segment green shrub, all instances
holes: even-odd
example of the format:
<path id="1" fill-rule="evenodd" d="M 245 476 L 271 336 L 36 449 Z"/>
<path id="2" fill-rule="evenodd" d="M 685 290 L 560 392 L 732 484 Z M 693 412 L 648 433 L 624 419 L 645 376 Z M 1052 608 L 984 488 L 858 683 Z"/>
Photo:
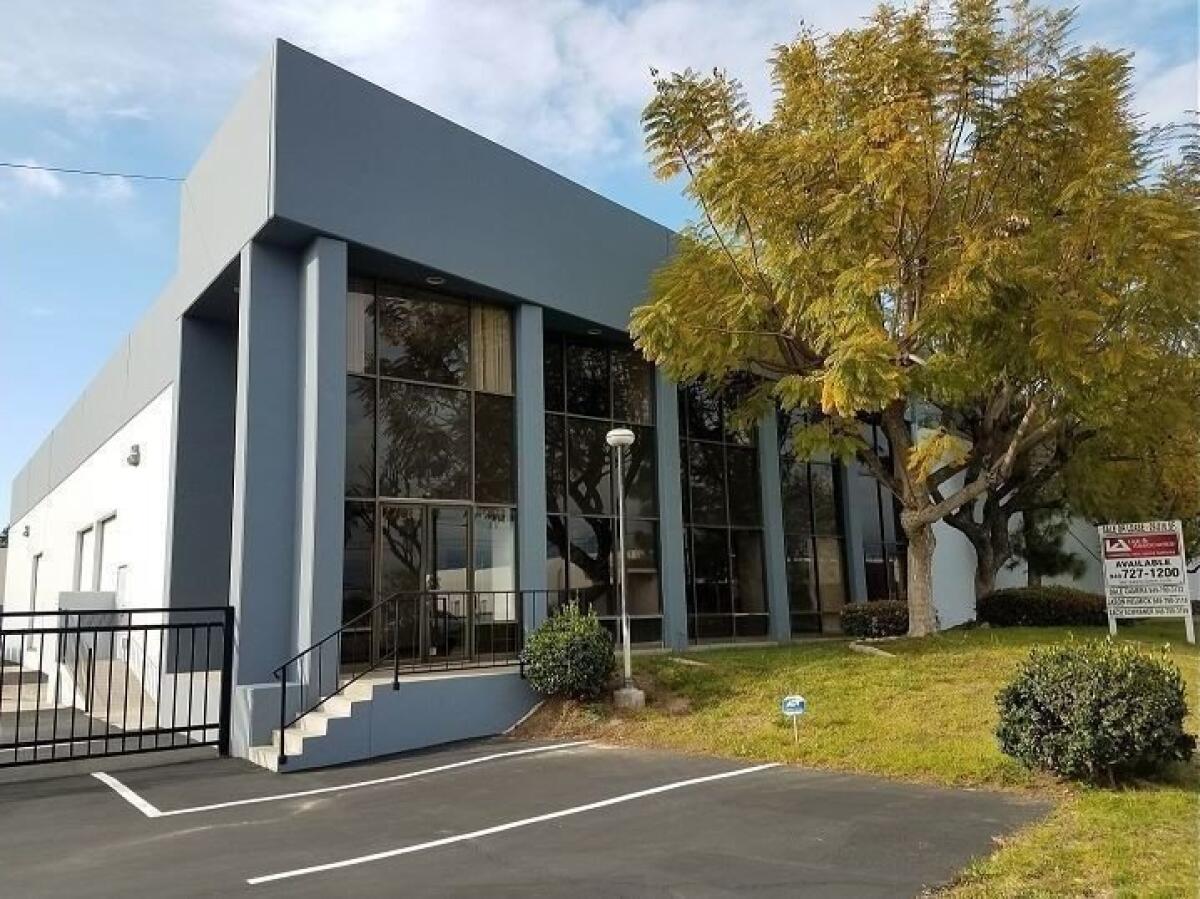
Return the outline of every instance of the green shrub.
<path id="1" fill-rule="evenodd" d="M 997 590 L 977 600 L 977 621 L 999 627 L 1030 626 L 1103 626 L 1107 622 L 1104 597 L 1084 591 L 1062 586 L 1042 586 Z"/>
<path id="2" fill-rule="evenodd" d="M 1183 680 L 1177 667 L 1163 655 L 1145 653 L 1132 644 L 1107 639 L 1034 648 L 1014 679 L 997 694 L 1001 720 L 996 731 L 1001 750 L 1029 766 L 1090 782 L 1105 780 L 1112 784 L 1128 776 L 1153 774 L 1171 761 L 1185 761 L 1191 757 L 1197 741 L 1182 729 L 1187 712 Z"/>
<path id="3" fill-rule="evenodd" d="M 843 632 L 854 637 L 875 637 L 898 636 L 907 634 L 909 625 L 907 602 L 899 600 L 881 600 L 846 605 L 841 612 L 841 620 Z"/>
<path id="4" fill-rule="evenodd" d="M 611 635 L 603 628 L 594 612 L 582 613 L 576 604 L 570 604 L 543 622 L 529 637 L 521 656 L 525 674 L 533 688 L 546 695 L 562 695 L 574 698 L 594 698 L 602 692 L 609 682 L 615 666 L 614 645 Z"/>

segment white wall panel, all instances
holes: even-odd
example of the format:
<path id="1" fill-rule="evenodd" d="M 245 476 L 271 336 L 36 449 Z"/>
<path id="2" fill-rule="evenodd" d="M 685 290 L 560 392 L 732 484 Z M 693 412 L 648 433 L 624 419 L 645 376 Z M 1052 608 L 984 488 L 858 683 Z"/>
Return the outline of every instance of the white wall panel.
<path id="1" fill-rule="evenodd" d="M 33 508 L 12 525 L 5 588 L 5 611 L 29 610 L 33 557 L 40 553 L 37 609 L 56 609 L 60 592 L 73 590 L 79 531 L 116 515 L 103 526 L 103 545 L 93 544 L 100 555 L 100 576 L 103 589 L 115 589 L 119 581 L 123 586 L 118 601 L 127 608 L 165 605 L 164 584 L 169 490 L 173 387 L 167 387 Z M 136 467 L 126 461 L 134 443 L 139 447 L 140 461 Z M 85 589 L 91 587 L 91 567 L 82 572 Z"/>

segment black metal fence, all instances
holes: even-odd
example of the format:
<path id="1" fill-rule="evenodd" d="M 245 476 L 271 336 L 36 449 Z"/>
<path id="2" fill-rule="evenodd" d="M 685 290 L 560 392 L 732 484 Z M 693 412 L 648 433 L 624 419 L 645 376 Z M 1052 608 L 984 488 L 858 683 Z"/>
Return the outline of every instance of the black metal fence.
<path id="1" fill-rule="evenodd" d="M 223 755 L 228 753 L 233 627 L 232 607 L 202 607 L 189 609 L 140 609 L 15 612 L 0 613 L 0 767 L 200 746 L 216 746 Z"/>

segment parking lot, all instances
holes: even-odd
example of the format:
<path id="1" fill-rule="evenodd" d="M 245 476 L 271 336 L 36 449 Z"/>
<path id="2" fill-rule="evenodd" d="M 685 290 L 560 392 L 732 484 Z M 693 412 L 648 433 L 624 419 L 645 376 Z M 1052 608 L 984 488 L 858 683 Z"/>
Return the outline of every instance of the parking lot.
<path id="1" fill-rule="evenodd" d="M 178 762 L 147 761 L 132 769 L 55 775 L 42 768 L 37 779 L 8 777 L 0 787 L 0 893 L 7 896 L 391 896 L 646 896 L 910 896 L 947 881 L 973 857 L 990 852 L 994 838 L 1044 814 L 1046 806 L 1008 795 L 899 784 L 881 779 L 581 743 L 535 744 L 500 739 L 457 745 L 365 764 L 283 776 L 270 774 L 238 760 L 208 758 Z"/>

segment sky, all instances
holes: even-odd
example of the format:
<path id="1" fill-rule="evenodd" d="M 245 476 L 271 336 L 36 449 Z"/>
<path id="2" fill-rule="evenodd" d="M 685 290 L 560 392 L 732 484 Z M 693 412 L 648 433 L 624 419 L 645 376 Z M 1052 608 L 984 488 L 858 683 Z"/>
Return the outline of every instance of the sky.
<path id="1" fill-rule="evenodd" d="M 667 226 L 680 226 L 690 215 L 676 185 L 655 183 L 648 173 L 637 120 L 651 89 L 649 70 L 722 67 L 743 80 L 757 109 L 765 111 L 770 94 L 766 62 L 773 46 L 794 36 L 802 22 L 825 32 L 855 26 L 874 5 L 874 0 L 260 0 L 0 0 L 0 161 L 172 176 L 185 175 L 276 37 L 282 37 L 537 161 Z M 174 270 L 179 197 L 177 183 L 94 178 L 0 169 L 0 527 L 8 519 L 10 481 L 161 290 Z M 1178 121 L 1197 106 L 1197 0 L 1078 0 L 1077 41 L 1133 51 L 1137 106 L 1150 122 Z"/>

